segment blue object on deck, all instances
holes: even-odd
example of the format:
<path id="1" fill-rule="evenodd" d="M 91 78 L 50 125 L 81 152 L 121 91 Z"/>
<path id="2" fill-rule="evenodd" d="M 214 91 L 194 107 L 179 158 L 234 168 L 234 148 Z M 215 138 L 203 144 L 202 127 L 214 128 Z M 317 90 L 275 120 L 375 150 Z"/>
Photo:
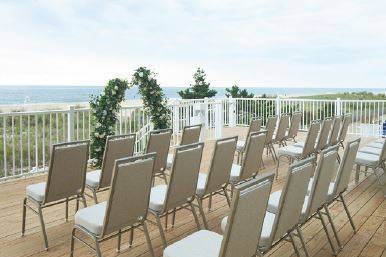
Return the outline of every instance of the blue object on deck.
<path id="1" fill-rule="evenodd" d="M 384 121 L 383 124 L 383 135 L 385 138 L 386 134 L 386 121 Z"/>

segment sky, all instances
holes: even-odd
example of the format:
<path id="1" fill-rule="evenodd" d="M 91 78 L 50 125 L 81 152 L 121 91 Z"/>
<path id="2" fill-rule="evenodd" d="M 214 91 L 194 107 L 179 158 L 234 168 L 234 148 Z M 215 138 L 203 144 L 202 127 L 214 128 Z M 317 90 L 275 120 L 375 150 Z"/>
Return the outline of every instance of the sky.
<path id="1" fill-rule="evenodd" d="M 188 86 L 192 81 L 192 75 L 199 66 L 206 71 L 208 81 L 214 86 L 228 86 L 235 84 L 244 87 L 386 87 L 386 6 L 386 1 L 340 0 L 244 0 L 240 1 L 220 0 L 107 0 L 103 1 L 79 0 L 22 0 L 0 0 L 0 85 L 103 85 L 110 79 L 118 77 L 130 80 L 134 70 L 140 66 L 146 66 L 158 74 L 157 78 L 162 86 Z"/>

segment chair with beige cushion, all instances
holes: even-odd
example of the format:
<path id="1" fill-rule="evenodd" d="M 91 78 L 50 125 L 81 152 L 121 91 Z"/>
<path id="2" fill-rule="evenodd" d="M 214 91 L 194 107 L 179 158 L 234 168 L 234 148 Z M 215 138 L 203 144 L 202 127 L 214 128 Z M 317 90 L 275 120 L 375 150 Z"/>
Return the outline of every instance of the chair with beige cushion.
<path id="1" fill-rule="evenodd" d="M 335 116 L 333 119 L 333 123 L 332 127 L 331 132 L 329 135 L 328 142 L 329 146 L 333 146 L 338 144 L 339 142 L 339 132 L 341 127 L 342 121 L 342 117 L 340 116 Z"/>
<path id="2" fill-rule="evenodd" d="M 352 116 L 349 112 L 347 115 L 346 113 L 343 117 L 342 125 L 340 131 L 339 130 L 338 142 L 342 147 L 344 146 L 344 142 L 346 138 L 348 132 L 349 126 L 352 122 Z"/>
<path id="3" fill-rule="evenodd" d="M 285 137 L 285 140 L 289 141 L 291 140 L 295 142 L 296 142 L 296 138 L 298 134 L 300 128 L 302 117 L 302 112 L 295 112 L 291 114 L 290 126 L 287 133 Z"/>
<path id="4" fill-rule="evenodd" d="M 72 231 L 70 256 L 72 257 L 74 252 L 74 241 L 76 240 L 82 243 L 95 252 L 98 257 L 102 256 L 99 244 L 116 236 L 118 240 L 117 250 L 120 251 L 122 234 L 129 231 L 133 232 L 134 229 L 141 228 L 144 232 L 151 256 L 154 256 L 149 235 L 146 224 L 151 186 L 153 177 L 153 168 L 155 161 L 155 153 L 134 157 L 124 158 L 116 160 L 114 165 L 109 193 L 107 201 L 80 210 L 75 215 L 74 227 Z M 84 236 L 77 235 L 77 233 L 90 237 L 96 246 L 92 247 L 84 238 Z M 131 233 L 130 246 L 132 242 L 132 235 Z"/>
<path id="5" fill-rule="evenodd" d="M 102 164 L 101 169 L 88 172 L 86 175 L 86 187 L 92 192 L 92 196 L 96 204 L 98 204 L 97 193 L 103 191 L 108 190 L 111 183 L 111 179 L 114 167 L 115 160 L 127 157 L 131 157 L 134 153 L 134 149 L 136 141 L 136 134 L 129 134 L 127 135 L 108 136 L 106 141 Z"/>
<path id="6" fill-rule="evenodd" d="M 279 119 L 279 123 L 275 134 L 274 137 L 273 143 L 275 143 L 279 145 L 279 147 L 281 146 L 285 146 L 286 144 L 286 140 L 287 130 L 289 129 L 290 121 L 290 114 L 282 114 Z"/>
<path id="7" fill-rule="evenodd" d="M 365 172 L 367 173 L 367 169 L 372 169 L 373 173 L 376 175 L 379 185 L 382 189 L 384 193 L 384 194 L 386 198 L 386 185 L 385 181 L 386 167 L 386 142 L 385 142 L 381 151 L 380 154 L 374 154 L 366 152 L 362 152 L 360 148 L 358 152 L 355 160 L 356 166 L 356 171 L 355 180 L 357 184 L 359 181 L 359 175 L 361 171 L 361 167 L 365 167 L 366 168 Z"/>
<path id="8" fill-rule="evenodd" d="M 202 143 L 197 143 L 184 146 L 176 147 L 175 161 L 174 161 L 170 176 L 170 180 L 168 185 L 158 185 L 152 188 L 150 197 L 149 210 L 155 217 L 162 241 L 164 247 L 166 247 L 167 243 L 164 231 L 160 219 L 173 212 L 173 223 L 174 225 L 175 214 L 178 210 L 189 208 L 193 214 L 198 229 L 200 229 L 200 225 L 193 203 L 195 196 L 202 155 L 204 144 Z"/>
<path id="9" fill-rule="evenodd" d="M 262 157 L 264 150 L 264 145 L 266 138 L 266 132 L 254 132 L 250 134 L 246 147 L 246 151 L 243 159 L 241 165 L 235 164 L 232 165 L 229 182 L 231 186 L 231 195 L 233 195 L 235 185 L 243 181 L 250 179 L 258 174 L 258 173 L 261 168 L 262 161 Z"/>
<path id="10" fill-rule="evenodd" d="M 249 135 L 250 137 L 251 133 L 258 132 L 261 130 L 262 123 L 262 119 L 260 118 L 252 118 L 250 124 L 248 128 L 248 132 L 247 132 L 245 140 L 241 140 L 241 139 L 238 140 L 236 150 L 238 154 L 238 163 L 240 163 L 246 150 L 246 145 L 249 139 Z"/>
<path id="11" fill-rule="evenodd" d="M 26 189 L 26 196 L 23 201 L 22 230 L 22 237 L 25 233 L 26 211 L 27 207 L 39 216 L 40 223 L 43 235 L 46 251 L 48 248 L 48 242 L 42 210 L 48 207 L 59 204 L 66 203 L 65 217 L 68 221 L 68 204 L 70 200 L 76 200 L 76 209 L 78 209 L 79 201 L 80 199 L 86 207 L 86 201 L 84 196 L 84 192 L 87 164 L 89 149 L 89 141 L 77 141 L 79 142 L 74 142 L 58 144 L 52 146 L 51 157 L 48 172 L 47 181 L 27 186 Z"/>
<path id="12" fill-rule="evenodd" d="M 266 123 L 266 126 L 262 128 L 266 131 L 266 136 L 265 147 L 267 152 L 267 156 L 269 154 L 271 154 L 273 161 L 276 162 L 277 161 L 277 157 L 273 142 L 274 140 L 274 135 L 276 127 L 277 121 L 277 116 L 269 116 Z"/>
<path id="13" fill-rule="evenodd" d="M 216 194 L 225 195 L 228 205 L 230 205 L 230 199 L 227 192 L 227 185 L 228 187 L 236 146 L 238 137 L 236 136 L 234 137 L 224 138 L 216 141 L 210 165 L 208 172 L 200 172 L 199 174 L 196 192 L 196 197 L 198 204 L 199 210 L 202 217 L 205 228 L 206 230 L 208 227 L 207 222 L 205 216 L 202 203 L 204 199 L 209 198 L 209 210 L 211 207 L 211 197 Z"/>
<path id="14" fill-rule="evenodd" d="M 309 128 L 305 142 L 303 147 L 296 146 L 292 145 L 286 146 L 279 148 L 278 153 L 278 160 L 276 168 L 276 179 L 278 176 L 278 171 L 280 163 L 280 158 L 285 157 L 289 159 L 291 164 L 294 160 L 300 160 L 308 157 L 316 153 L 316 148 L 315 150 L 316 142 L 320 126 L 320 123 L 317 121 L 313 121 Z"/>
<path id="15" fill-rule="evenodd" d="M 226 257 L 255 256 L 257 252 L 257 248 L 260 238 L 264 216 L 270 191 L 273 183 L 274 174 L 270 173 L 240 184 L 236 186 L 235 196 L 232 200 L 231 211 L 228 224 L 223 235 L 207 230 L 200 230 L 167 247 L 163 253 L 163 257 Z"/>
<path id="16" fill-rule="evenodd" d="M 196 143 L 198 143 L 200 139 L 202 124 L 198 124 L 198 125 L 185 126 L 183 130 L 183 131 L 180 143 L 179 145 L 181 146 Z M 174 154 L 168 154 L 167 159 L 167 168 L 169 169 L 172 167 L 173 159 Z"/>
<path id="17" fill-rule="evenodd" d="M 167 180 L 165 171 L 167 167 L 167 160 L 171 139 L 172 133 L 172 129 L 161 129 L 159 130 L 154 130 L 150 132 L 148 141 L 146 149 L 146 153 L 151 153 L 155 152 L 157 154 L 154 166 L 153 177 L 154 177 L 153 184 L 156 177 L 162 177 L 167 185 Z"/>
<path id="18" fill-rule="evenodd" d="M 335 177 L 330 184 L 328 192 L 328 198 L 325 207 L 328 214 L 328 206 L 335 202 L 341 202 L 351 225 L 355 234 L 356 230 L 355 225 L 349 211 L 343 195 L 347 190 L 355 161 L 356 155 L 357 154 L 360 142 L 360 137 L 358 139 L 351 141 L 346 144 L 345 150 L 341 161 L 338 168 L 337 173 Z M 342 247 L 336 230 L 332 219 L 330 219 L 330 222 L 337 241 L 339 246 Z"/>

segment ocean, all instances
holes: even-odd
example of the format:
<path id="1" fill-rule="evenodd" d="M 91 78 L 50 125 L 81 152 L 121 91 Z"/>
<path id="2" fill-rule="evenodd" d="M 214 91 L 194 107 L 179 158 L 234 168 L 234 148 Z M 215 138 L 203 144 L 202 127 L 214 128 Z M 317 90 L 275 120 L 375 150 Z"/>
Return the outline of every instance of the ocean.
<path id="1" fill-rule="evenodd" d="M 102 86 L 4 86 L 0 86 L 0 105 L 34 103 L 73 103 L 88 102 L 92 94 L 99 94 L 103 88 Z M 304 95 L 304 96 L 317 94 L 350 92 L 369 91 L 375 93 L 386 93 L 386 89 L 382 88 L 326 88 L 300 88 L 278 87 L 251 87 L 246 90 L 257 95 L 265 94 L 272 95 L 276 95 L 299 96 Z M 178 91 L 185 89 L 182 87 L 163 87 L 163 90 L 167 98 L 179 98 Z M 139 99 L 138 90 L 137 88 L 132 88 L 126 91 L 126 99 Z M 224 97 L 226 92 L 224 87 L 217 87 L 212 89 L 214 89 L 218 92 L 216 96 L 220 97 Z"/>

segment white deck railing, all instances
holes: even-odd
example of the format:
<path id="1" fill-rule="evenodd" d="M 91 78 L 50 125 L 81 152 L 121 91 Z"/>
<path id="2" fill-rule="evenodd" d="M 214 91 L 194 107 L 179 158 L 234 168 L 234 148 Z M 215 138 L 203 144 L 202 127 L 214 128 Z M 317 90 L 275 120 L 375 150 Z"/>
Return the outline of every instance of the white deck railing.
<path id="1" fill-rule="evenodd" d="M 170 101 L 169 107 L 171 112 L 171 124 L 174 133 L 173 142 L 176 142 L 183 127 L 191 124 L 202 123 L 210 133 L 206 135 L 216 138 L 221 137 L 223 126 L 249 125 L 251 117 L 262 117 L 265 123 L 267 116 L 299 111 L 303 113 L 301 128 L 306 130 L 312 120 L 347 113 L 353 114 L 353 122 L 349 129 L 349 133 L 361 136 L 371 136 L 380 137 L 383 133 L 383 124 L 386 119 L 386 101 L 356 100 L 324 100 L 277 98 L 258 98 L 246 99 L 219 98 L 215 99 L 175 100 Z M 0 128 L 2 132 L 2 139 L 0 143 L 0 179 L 25 175 L 46 170 L 52 144 L 67 141 L 89 139 L 92 126 L 90 110 L 71 107 L 67 110 L 40 111 L 0 113 Z M 123 107 L 118 114 L 118 121 L 115 127 L 115 134 L 137 133 L 137 140 L 136 151 L 140 152 L 144 150 L 151 126 L 150 119 L 143 110 L 142 105 L 127 107 Z"/>

